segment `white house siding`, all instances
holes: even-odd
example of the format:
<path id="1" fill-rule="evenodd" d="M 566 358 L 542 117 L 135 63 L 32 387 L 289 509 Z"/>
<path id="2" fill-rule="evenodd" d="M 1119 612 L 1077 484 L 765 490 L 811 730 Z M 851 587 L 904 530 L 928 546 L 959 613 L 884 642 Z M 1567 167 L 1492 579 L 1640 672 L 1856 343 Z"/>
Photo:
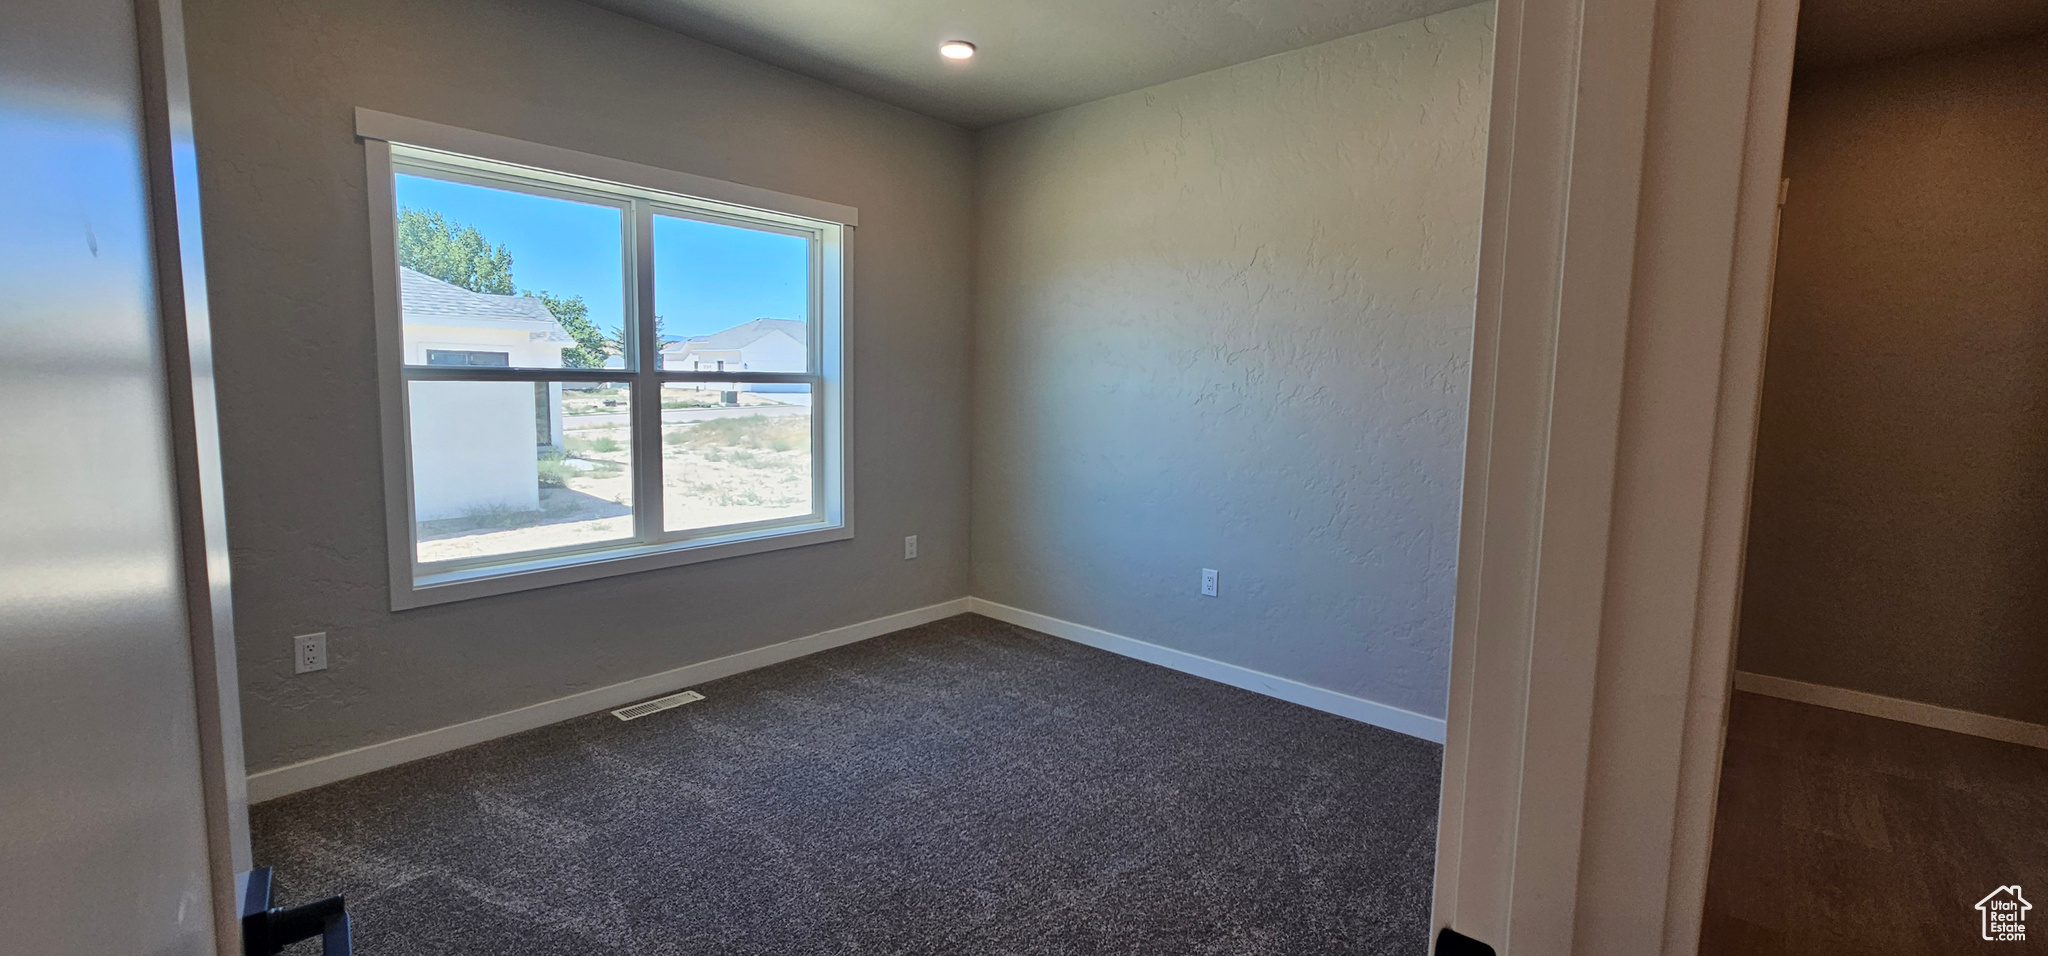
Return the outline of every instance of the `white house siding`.
<path id="1" fill-rule="evenodd" d="M 542 443 L 562 447 L 561 384 L 549 384 L 546 433 L 538 423 L 534 384 L 518 382 L 421 382 L 411 385 L 409 400 L 416 521 L 429 521 L 507 511 L 532 513 L 539 511 L 538 450 Z M 401 272 L 405 363 L 428 366 L 429 351 L 504 353 L 509 368 L 562 368 L 562 351 L 574 343 L 537 298 L 476 293 L 402 267 Z"/>
<path id="2" fill-rule="evenodd" d="M 417 521 L 475 516 L 497 510 L 524 512 L 539 511 L 534 390 L 530 383 L 422 381 L 410 385 L 413 486 Z"/>
<path id="3" fill-rule="evenodd" d="M 407 364 L 426 365 L 428 350 L 500 352 L 507 354 L 509 366 L 517 368 L 560 368 L 564 343 L 533 339 L 533 333 L 523 329 L 484 328 L 438 325 L 407 321 L 405 332 L 405 360 Z"/>
<path id="4" fill-rule="evenodd" d="M 749 371 L 807 371 L 808 359 L 806 344 L 780 331 L 762 337 L 743 350 L 743 363 Z M 764 393 L 784 393 L 807 392 L 806 386 L 793 384 L 756 383 L 742 387 L 746 390 Z"/>
<path id="5" fill-rule="evenodd" d="M 749 327 L 756 327 L 758 323 L 747 323 L 700 339 L 685 341 L 665 351 L 665 369 L 682 371 L 715 371 L 722 360 L 726 371 L 802 372 L 808 369 L 807 343 L 779 328 L 763 329 L 742 343 L 726 343 L 717 340 L 746 337 Z M 735 390 L 759 392 L 799 392 L 805 390 L 803 385 L 763 384 L 738 384 Z M 787 322 L 783 324 L 801 328 L 801 323 Z M 725 347 L 707 347 L 714 342 Z"/>

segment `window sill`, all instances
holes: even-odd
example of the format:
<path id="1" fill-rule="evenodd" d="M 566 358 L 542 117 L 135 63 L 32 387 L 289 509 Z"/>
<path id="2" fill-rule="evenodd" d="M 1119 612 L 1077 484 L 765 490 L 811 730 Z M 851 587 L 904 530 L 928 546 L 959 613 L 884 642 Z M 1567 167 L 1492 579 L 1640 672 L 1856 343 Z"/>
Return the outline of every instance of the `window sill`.
<path id="1" fill-rule="evenodd" d="M 778 529 L 772 532 L 750 531 L 730 536 L 648 545 L 629 546 L 611 550 L 548 557 L 421 576 L 406 586 L 404 581 L 393 582 L 392 610 L 405 610 L 758 553 L 851 539 L 854 532 L 849 524 L 825 524 L 821 522 Z"/>

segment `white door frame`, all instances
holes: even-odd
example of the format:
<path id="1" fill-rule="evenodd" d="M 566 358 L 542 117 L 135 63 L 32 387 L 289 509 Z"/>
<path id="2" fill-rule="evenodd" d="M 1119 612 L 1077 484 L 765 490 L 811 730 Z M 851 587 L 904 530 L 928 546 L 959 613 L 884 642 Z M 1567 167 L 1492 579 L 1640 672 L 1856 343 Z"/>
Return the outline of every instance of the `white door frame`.
<path id="1" fill-rule="evenodd" d="M 1434 921 L 1514 954 L 1694 952 L 1696 946 L 1729 681 L 1768 293 L 1769 239 L 1789 91 L 1794 0 L 1500 0 Z"/>
<path id="2" fill-rule="evenodd" d="M 135 0 L 153 249 L 173 457 L 185 604 L 197 715 L 201 780 L 205 805 L 216 948 L 224 956 L 242 953 L 240 878 L 252 865 L 221 458 L 214 386 L 210 318 L 201 235 L 198 176 L 181 0 Z"/>

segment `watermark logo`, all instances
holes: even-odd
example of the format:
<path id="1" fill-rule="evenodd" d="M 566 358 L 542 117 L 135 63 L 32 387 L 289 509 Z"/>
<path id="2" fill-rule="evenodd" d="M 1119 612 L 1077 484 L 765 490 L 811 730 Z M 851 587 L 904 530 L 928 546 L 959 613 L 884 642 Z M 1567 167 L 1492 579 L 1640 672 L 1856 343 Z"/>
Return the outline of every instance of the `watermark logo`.
<path id="1" fill-rule="evenodd" d="M 1980 914 L 1982 939 L 1989 941 L 2025 941 L 2025 916 L 2032 907 L 2021 894 L 2021 887 L 2017 884 L 1998 887 L 1975 905 Z"/>

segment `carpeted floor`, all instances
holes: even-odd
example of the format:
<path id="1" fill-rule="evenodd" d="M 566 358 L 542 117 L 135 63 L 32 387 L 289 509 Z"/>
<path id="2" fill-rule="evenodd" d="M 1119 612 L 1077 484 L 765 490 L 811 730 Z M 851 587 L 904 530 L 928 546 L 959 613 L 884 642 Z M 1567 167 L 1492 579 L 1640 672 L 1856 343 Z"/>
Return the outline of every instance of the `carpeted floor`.
<path id="1" fill-rule="evenodd" d="M 1425 951 L 1441 750 L 1436 745 L 968 614 L 701 686 L 708 699 L 627 724 L 601 713 L 262 804 L 251 810 L 257 863 L 277 867 L 281 903 L 346 892 L 361 956 L 461 953 L 528 956 L 903 954 L 1419 954 Z"/>

